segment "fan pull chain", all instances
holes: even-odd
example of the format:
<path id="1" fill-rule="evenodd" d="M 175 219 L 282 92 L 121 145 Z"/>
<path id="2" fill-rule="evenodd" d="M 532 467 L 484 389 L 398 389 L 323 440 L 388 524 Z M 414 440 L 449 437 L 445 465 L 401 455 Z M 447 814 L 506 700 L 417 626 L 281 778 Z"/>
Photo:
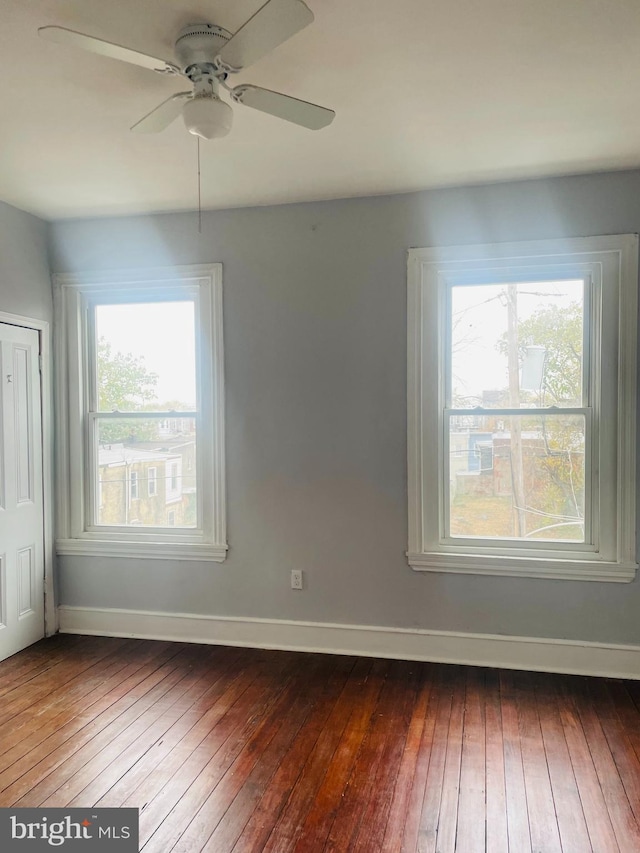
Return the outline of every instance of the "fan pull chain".
<path id="1" fill-rule="evenodd" d="M 197 143 L 197 167 L 198 189 L 198 233 L 202 234 L 202 220 L 201 197 L 201 180 L 200 157 L 200 137 L 196 135 Z"/>

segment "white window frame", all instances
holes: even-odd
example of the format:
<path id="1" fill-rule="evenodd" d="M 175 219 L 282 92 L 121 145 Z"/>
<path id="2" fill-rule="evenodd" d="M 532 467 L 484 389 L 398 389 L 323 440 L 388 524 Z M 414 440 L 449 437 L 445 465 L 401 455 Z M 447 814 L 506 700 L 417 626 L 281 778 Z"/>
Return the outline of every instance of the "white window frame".
<path id="1" fill-rule="evenodd" d="M 635 501 L 636 497 L 636 396 L 638 249 L 638 235 L 609 236 L 499 244 L 412 249 L 408 252 L 408 488 L 409 538 L 407 555 L 410 566 L 417 571 L 427 571 L 623 582 L 633 581 L 637 570 Z M 590 404 L 593 421 L 591 448 L 587 448 L 592 528 L 585 543 L 552 543 L 478 539 L 457 540 L 445 535 L 444 524 L 447 487 L 445 419 L 447 354 L 447 292 L 457 283 L 473 281 L 491 283 L 509 280 L 584 278 L 588 282 L 591 303 L 587 318 L 591 375 Z"/>
<path id="2" fill-rule="evenodd" d="M 59 405 L 57 440 L 57 487 L 58 523 L 57 554 L 65 555 L 107 556 L 223 562 L 227 554 L 225 482 L 222 264 L 209 264 L 161 268 L 53 275 L 57 328 L 57 394 Z M 192 299 L 195 304 L 196 340 L 196 365 L 199 408 L 196 418 L 197 452 L 195 468 L 198 487 L 198 520 L 196 528 L 141 528 L 102 526 L 90 523 L 97 517 L 95 478 L 87 432 L 93 417 L 87 406 L 90 399 L 89 350 L 92 334 L 92 308 L 97 304 L 117 304 L 181 300 Z"/>

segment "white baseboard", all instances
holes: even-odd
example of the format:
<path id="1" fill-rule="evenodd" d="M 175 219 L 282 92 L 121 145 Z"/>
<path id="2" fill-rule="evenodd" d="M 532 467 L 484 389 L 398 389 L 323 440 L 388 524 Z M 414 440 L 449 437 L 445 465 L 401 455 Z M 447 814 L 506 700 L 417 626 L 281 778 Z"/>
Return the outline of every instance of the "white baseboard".
<path id="1" fill-rule="evenodd" d="M 385 627 L 171 613 L 59 606 L 60 632 L 67 633 L 137 638 L 378 657 L 610 677 L 640 680 L 640 647 L 556 639 L 451 632 Z"/>

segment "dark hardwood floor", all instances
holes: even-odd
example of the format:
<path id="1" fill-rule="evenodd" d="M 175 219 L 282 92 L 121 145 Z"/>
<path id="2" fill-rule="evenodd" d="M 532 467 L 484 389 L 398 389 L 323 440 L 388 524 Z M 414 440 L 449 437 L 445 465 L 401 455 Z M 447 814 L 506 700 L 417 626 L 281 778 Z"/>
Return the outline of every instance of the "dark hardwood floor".
<path id="1" fill-rule="evenodd" d="M 226 852 L 287 853 L 406 851 L 520 853 L 640 853 L 640 683 L 410 662 L 107 638 L 60 636 L 41 642 L 0 664 L 0 806 L 132 806 L 140 809 L 141 849 L 148 853 Z"/>

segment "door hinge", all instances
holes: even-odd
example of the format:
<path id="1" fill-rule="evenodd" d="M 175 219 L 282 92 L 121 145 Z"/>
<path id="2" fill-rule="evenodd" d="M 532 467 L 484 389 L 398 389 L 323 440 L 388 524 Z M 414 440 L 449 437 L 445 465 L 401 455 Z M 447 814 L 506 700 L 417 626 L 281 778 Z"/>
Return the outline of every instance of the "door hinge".
<path id="1" fill-rule="evenodd" d="M 39 371 L 42 375 L 43 367 L 43 358 L 41 354 L 39 354 L 38 357 L 38 363 Z"/>

